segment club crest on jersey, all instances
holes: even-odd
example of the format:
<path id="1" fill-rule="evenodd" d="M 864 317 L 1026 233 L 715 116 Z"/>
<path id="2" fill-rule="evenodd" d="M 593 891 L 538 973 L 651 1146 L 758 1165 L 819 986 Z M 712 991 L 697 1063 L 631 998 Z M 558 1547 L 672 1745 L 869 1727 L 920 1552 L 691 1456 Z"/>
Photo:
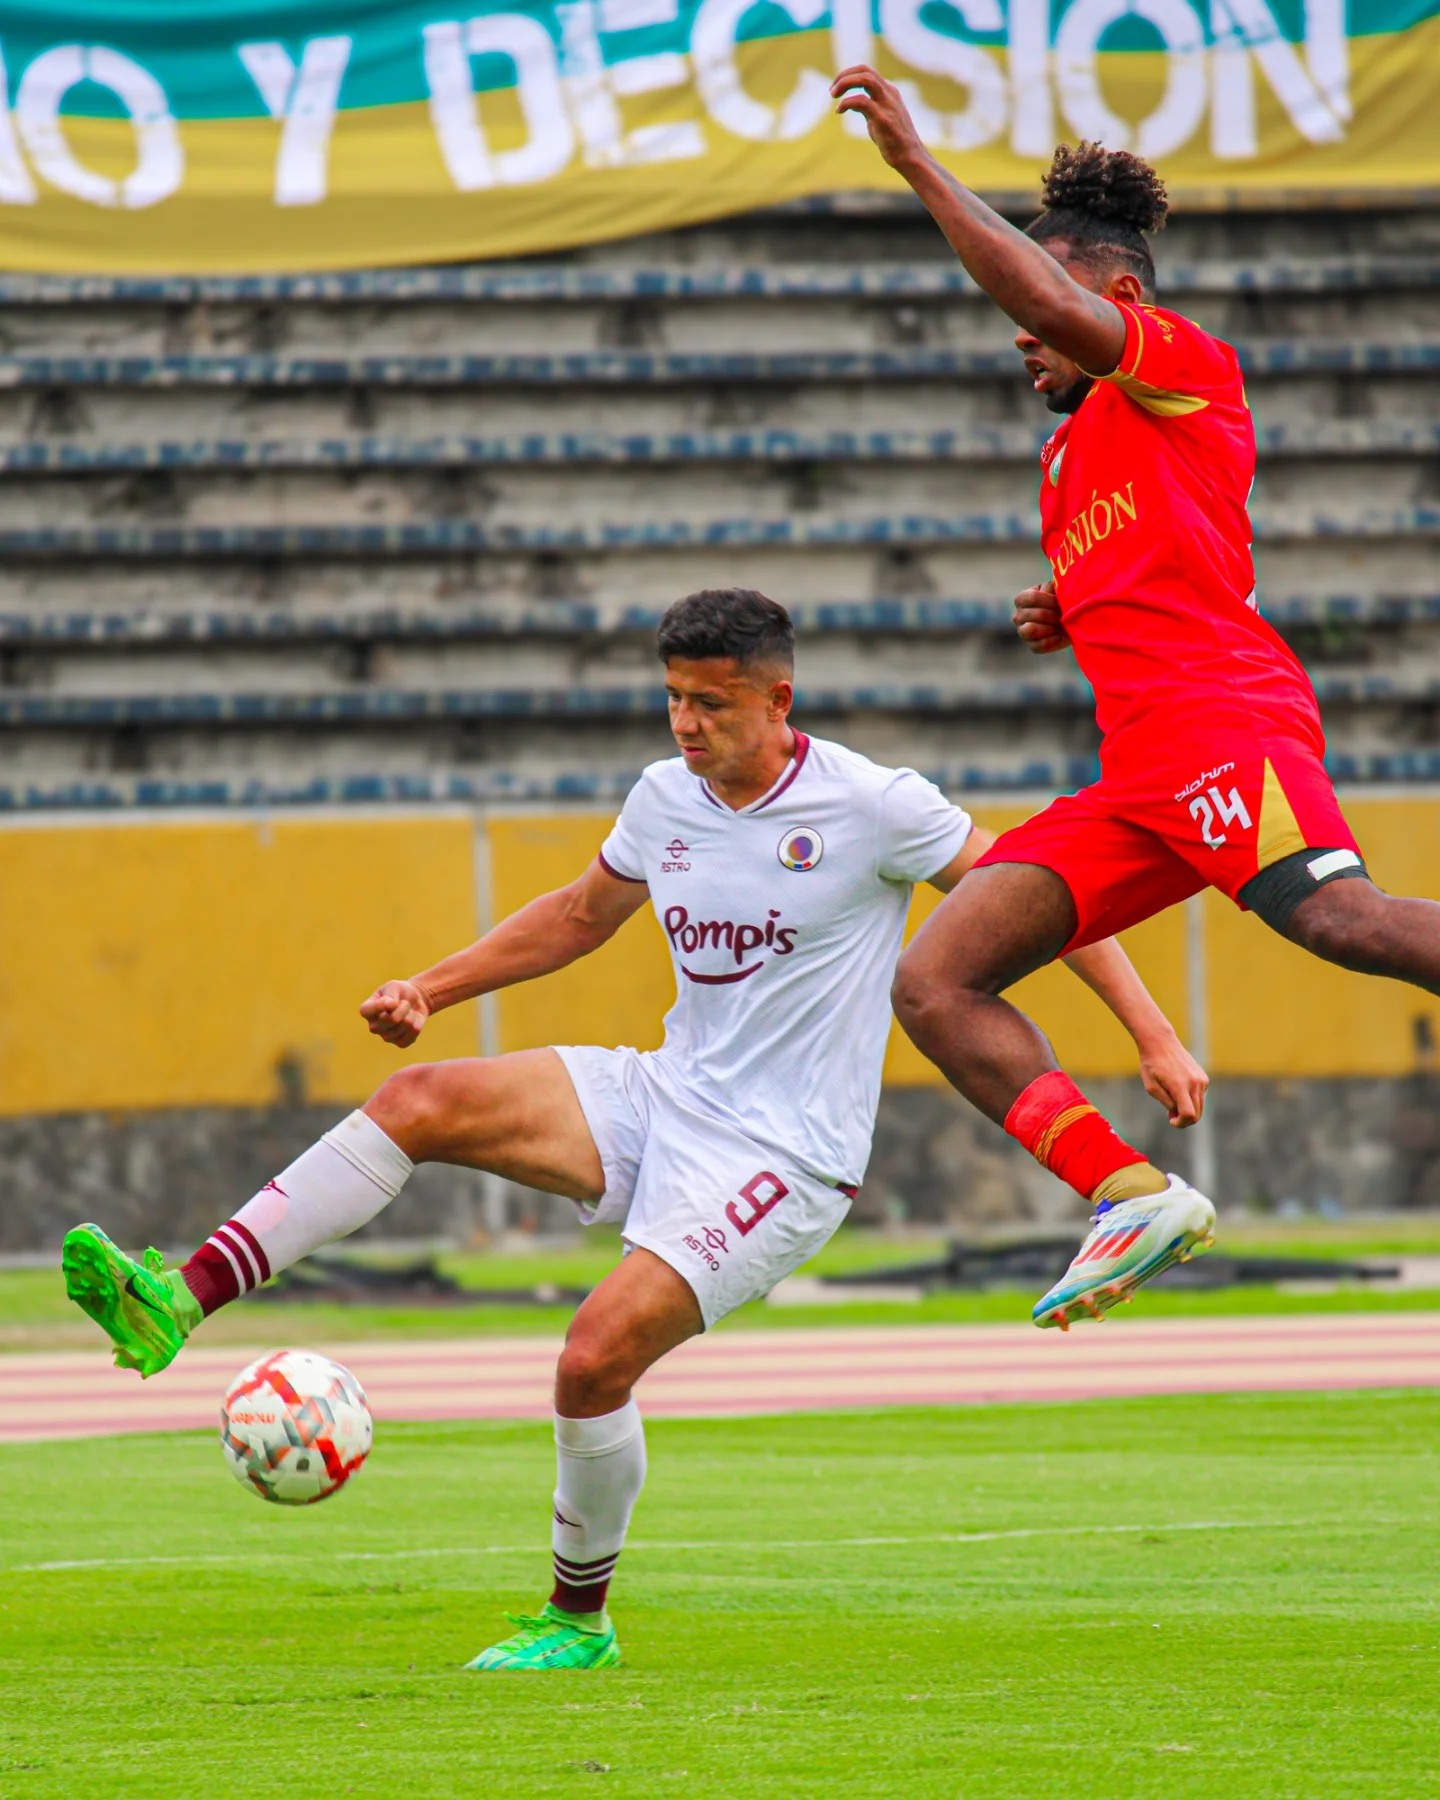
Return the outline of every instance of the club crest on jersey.
<path id="1" fill-rule="evenodd" d="M 777 853 L 779 860 L 784 867 L 795 872 L 803 872 L 813 869 L 822 858 L 824 846 L 822 836 L 811 827 L 801 827 L 786 834 L 780 842 Z"/>

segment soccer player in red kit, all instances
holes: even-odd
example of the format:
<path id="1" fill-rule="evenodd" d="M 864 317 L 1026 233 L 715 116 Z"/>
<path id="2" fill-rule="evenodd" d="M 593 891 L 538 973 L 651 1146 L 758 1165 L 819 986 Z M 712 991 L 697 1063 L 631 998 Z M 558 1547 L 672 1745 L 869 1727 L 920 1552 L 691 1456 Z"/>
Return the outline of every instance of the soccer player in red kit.
<path id="1" fill-rule="evenodd" d="M 1300 663 L 1257 611 L 1247 501 L 1255 470 L 1255 435 L 1235 350 L 1156 302 L 1148 234 L 1163 225 L 1167 200 L 1155 171 L 1136 157 L 1089 143 L 1056 151 L 1038 218 L 1021 233 L 945 172 L 923 148 L 898 88 L 863 66 L 835 79 L 839 111 L 861 113 L 880 152 L 919 195 L 973 279 L 1020 327 L 1016 341 L 1037 392 L 1062 421 L 1042 452 L 1041 534 L 1053 581 L 1018 598 L 1017 626 L 1035 651 L 1072 648 L 1094 691 L 1102 736 L 1100 781 L 1002 836 L 914 939 L 897 972 L 893 1003 L 909 1036 L 963 1094 L 1096 1205 L 1095 1224 L 1068 1272 L 1033 1309 L 1040 1326 L 1097 1316 L 1211 1233 L 1211 1203 L 1124 1143 L 1059 1068 L 1044 1035 L 1000 995 L 1014 980 L 1082 945 L 1117 933 L 1211 885 L 1322 959 L 1440 991 L 1440 905 L 1383 894 L 1371 881 L 1327 776 L 1317 699 Z"/>

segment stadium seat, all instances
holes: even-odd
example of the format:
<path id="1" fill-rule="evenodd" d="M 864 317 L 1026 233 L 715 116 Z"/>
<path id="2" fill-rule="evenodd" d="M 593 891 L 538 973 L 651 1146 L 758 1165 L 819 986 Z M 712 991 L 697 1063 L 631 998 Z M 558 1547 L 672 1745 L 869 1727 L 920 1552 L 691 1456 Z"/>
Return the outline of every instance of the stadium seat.
<path id="1" fill-rule="evenodd" d="M 1050 433 L 1045 426 L 972 425 L 964 430 L 864 432 L 730 431 L 646 433 L 544 433 L 496 437 L 354 437 L 311 439 L 229 439 L 122 443 L 52 440 L 0 444 L 0 468 L 13 473 L 101 473 L 143 469 L 326 468 L 571 465 L 604 464 L 859 462 L 1033 462 Z M 1256 435 L 1264 458 L 1423 454 L 1440 449 L 1440 422 L 1433 420 L 1347 419 L 1261 426 Z"/>
<path id="2" fill-rule="evenodd" d="M 604 350 L 566 354 L 449 355 L 411 354 L 353 356 L 275 355 L 72 356 L 18 355 L 0 357 L 0 388 L 349 387 L 565 387 L 686 383 L 867 382 L 996 379 L 1015 382 L 1014 351 L 923 349 L 693 353 Z M 1281 340 L 1236 343 L 1243 369 L 1252 377 L 1306 374 L 1410 374 L 1440 371 L 1440 344 L 1395 342 L 1382 339 L 1333 343 Z"/>
<path id="3" fill-rule="evenodd" d="M 767 587 L 791 604 L 805 638 L 801 699 L 824 730 L 892 730 L 951 788 L 1037 791 L 1081 784 L 1094 770 L 1087 688 L 1069 660 L 1035 664 L 1012 638 L 1011 596 L 1044 573 L 1036 539 L 1034 460 L 1054 423 L 1031 399 L 1009 337 L 913 204 L 808 202 L 650 243 L 509 265 L 206 279 L 0 275 L 8 323 L 0 391 L 0 716 L 13 755 L 0 805 L 16 808 L 578 799 L 608 806 L 667 741 L 645 640 L 676 593 L 727 581 Z M 1432 477 L 1440 430 L 1440 344 L 1431 325 L 1440 256 L 1361 214 L 1272 221 L 1181 215 L 1161 246 L 1164 297 L 1237 343 L 1250 380 L 1261 463 L 1255 510 L 1262 609 L 1307 659 L 1330 706 L 1335 768 L 1348 782 L 1433 779 L 1425 727 L 1440 672 L 1428 639 L 1440 611 L 1440 513 Z"/>

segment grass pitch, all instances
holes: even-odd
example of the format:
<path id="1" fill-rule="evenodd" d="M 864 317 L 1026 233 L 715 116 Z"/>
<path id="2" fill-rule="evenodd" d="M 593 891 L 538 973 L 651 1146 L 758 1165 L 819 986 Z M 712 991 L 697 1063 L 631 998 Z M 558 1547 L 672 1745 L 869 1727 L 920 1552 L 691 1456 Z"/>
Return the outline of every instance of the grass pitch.
<path id="1" fill-rule="evenodd" d="M 503 1631 L 502 1608 L 536 1606 L 545 1593 L 551 1453 L 543 1427 L 381 1425 L 373 1462 L 354 1487 L 313 1510 L 269 1509 L 232 1483 L 208 1434 L 0 1448 L 0 1792 L 9 1800 L 186 1800 L 221 1788 L 261 1800 L 302 1793 L 438 1800 L 474 1793 L 712 1800 L 1009 1800 L 1064 1792 L 1228 1800 L 1432 1794 L 1440 1790 L 1440 1582 L 1435 1547 L 1440 1459 L 1433 1394 L 1362 1394 L 1148 1401 L 651 1425 L 651 1478 L 613 1596 L 627 1666 L 601 1675 L 472 1677 L 458 1665 Z"/>

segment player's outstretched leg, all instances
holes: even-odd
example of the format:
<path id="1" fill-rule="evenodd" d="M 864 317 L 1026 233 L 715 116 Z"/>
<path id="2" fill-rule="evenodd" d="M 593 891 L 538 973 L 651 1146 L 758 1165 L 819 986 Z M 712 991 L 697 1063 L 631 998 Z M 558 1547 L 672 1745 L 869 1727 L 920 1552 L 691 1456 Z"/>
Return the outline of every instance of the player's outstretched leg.
<path id="1" fill-rule="evenodd" d="M 167 1367 L 201 1320 L 316 1250 L 363 1227 L 398 1195 L 418 1162 L 439 1161 L 486 1169 L 577 1199 L 598 1199 L 604 1188 L 604 1172 L 569 1076 L 554 1051 L 542 1050 L 501 1057 L 412 1066 L 388 1080 L 362 1109 L 351 1113 L 256 1194 L 179 1268 L 166 1272 L 153 1249 L 139 1262 L 122 1252 L 97 1225 L 79 1225 L 66 1235 L 61 1258 L 68 1295 L 111 1337 L 116 1365 L 148 1377 Z"/>
<path id="2" fill-rule="evenodd" d="M 363 1111 L 356 1111 L 325 1135 L 226 1222 L 178 1269 L 166 1272 L 152 1249 L 143 1266 L 122 1253 L 96 1225 L 81 1225 L 66 1235 L 61 1258 L 69 1296 L 111 1336 L 116 1364 L 148 1377 L 167 1367 L 202 1319 L 325 1243 L 358 1229 L 396 1197 L 414 1165 L 387 1132 Z"/>
<path id="3" fill-rule="evenodd" d="M 964 1096 L 1016 1138 L 1040 1163 L 1090 1201 L 1095 1209 L 1091 1230 L 1065 1274 L 1032 1309 L 1035 1324 L 1062 1328 L 1085 1316 L 1097 1319 L 1163 1270 L 1213 1241 L 1215 1210 L 1209 1199 L 1176 1176 L 1167 1176 L 1117 1134 L 1057 1064 L 1052 1047 L 1034 1024 L 1001 996 L 1002 989 L 1053 960 L 1075 932 L 1075 907 L 1065 883 L 1049 869 L 1025 863 L 979 867 L 943 902 L 901 958 L 893 994 L 895 1011 L 908 1035 Z"/>
<path id="4" fill-rule="evenodd" d="M 703 1321 L 695 1294 L 677 1272 L 649 1250 L 636 1248 L 587 1298 L 572 1321 L 557 1370 L 555 1426 L 557 1474 L 552 1523 L 554 1586 L 549 1600 L 538 1615 L 510 1615 L 518 1630 L 465 1665 L 477 1673 L 609 1668 L 620 1661 L 619 1645 L 606 1608 L 608 1590 L 647 1471 L 643 1427 L 631 1389 L 645 1370 L 677 1344 L 701 1331 Z"/>
<path id="5" fill-rule="evenodd" d="M 1258 880 L 1272 883 L 1275 891 L 1264 897 L 1267 904 L 1257 904 L 1256 883 L 1244 890 L 1244 898 L 1274 929 L 1319 957 L 1352 971 L 1401 979 L 1433 994 L 1440 993 L 1440 903 L 1426 899 L 1391 895 L 1376 887 L 1359 867 L 1316 887 L 1304 872 L 1317 861 L 1314 853 L 1307 850 L 1264 872 Z"/>

